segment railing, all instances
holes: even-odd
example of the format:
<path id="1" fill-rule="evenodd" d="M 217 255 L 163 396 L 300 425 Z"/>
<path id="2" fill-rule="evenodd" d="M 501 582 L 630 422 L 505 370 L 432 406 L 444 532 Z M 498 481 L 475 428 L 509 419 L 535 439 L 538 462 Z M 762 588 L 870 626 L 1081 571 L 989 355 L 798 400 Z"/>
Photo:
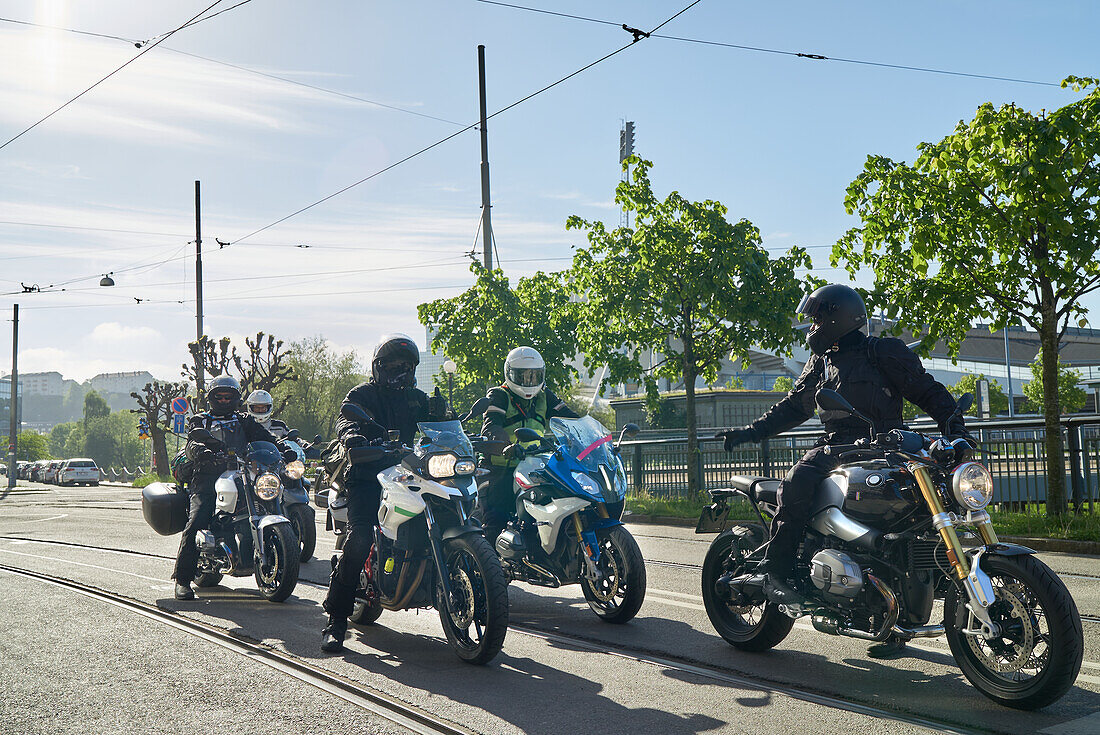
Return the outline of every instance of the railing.
<path id="1" fill-rule="evenodd" d="M 1026 507 L 1046 500 L 1046 456 L 1044 423 L 1038 419 L 968 421 L 968 426 L 980 440 L 982 448 L 996 453 L 978 457 L 990 470 L 994 479 L 994 502 Z M 779 435 L 759 444 L 742 445 L 727 453 L 719 440 L 713 438 L 714 429 L 700 429 L 698 464 L 704 488 L 722 487 L 734 475 L 752 475 L 781 478 L 822 435 L 820 430 L 798 430 Z M 685 438 L 624 441 L 621 454 L 631 491 L 667 498 L 682 498 L 688 496 L 687 481 L 688 452 Z M 1100 495 L 1100 416 L 1074 416 L 1061 420 L 1066 459 L 1066 492 L 1071 503 L 1079 508 L 1087 504 L 1090 511 Z M 910 428 L 936 435 L 936 426 L 915 421 Z"/>

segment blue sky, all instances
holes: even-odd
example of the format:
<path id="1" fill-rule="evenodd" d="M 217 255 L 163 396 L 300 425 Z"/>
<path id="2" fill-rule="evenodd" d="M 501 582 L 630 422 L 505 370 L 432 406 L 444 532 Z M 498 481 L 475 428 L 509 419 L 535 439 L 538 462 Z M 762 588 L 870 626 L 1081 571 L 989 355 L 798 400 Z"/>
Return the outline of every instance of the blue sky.
<path id="1" fill-rule="evenodd" d="M 21 371 L 52 370 L 81 380 L 101 371 L 148 369 L 160 377 L 175 378 L 194 332 L 193 181 L 202 180 L 206 332 L 237 337 L 262 329 L 288 340 L 322 334 L 337 346 L 367 352 L 380 332 L 402 330 L 422 341 L 414 307 L 426 299 L 456 294 L 471 283 L 464 254 L 478 243 L 480 138 L 472 130 L 294 218 L 219 251 L 214 238 L 231 243 L 452 133 L 477 119 L 477 44 L 486 45 L 489 110 L 496 111 L 619 48 L 631 38 L 621 28 L 466 0 L 387 2 L 254 0 L 210 20 L 183 30 L 0 152 L 0 290 L 73 281 L 66 292 L 3 297 L 21 305 Z M 569 214 L 617 223 L 618 131 L 624 119 L 636 122 L 636 152 L 654 162 L 653 182 L 660 195 L 674 189 L 693 199 L 716 199 L 761 228 L 767 248 L 808 247 L 822 278 L 845 278 L 827 269 L 829 247 L 853 222 L 843 211 L 844 191 L 870 152 L 910 161 L 920 140 L 938 140 L 985 101 L 1051 109 L 1075 100 L 1074 92 L 1046 86 L 914 72 L 650 38 L 489 121 L 494 234 L 506 271 L 513 276 L 565 267 L 584 233 L 564 231 Z M 743 3 L 703 0 L 660 30 L 666 35 L 828 56 L 1058 83 L 1067 74 L 1097 75 L 1100 8 L 1093 2 Z M 6 140 L 140 51 L 125 42 L 0 22 L 0 139 Z M 176 27 L 211 2 L 8 0 L 0 17 L 144 40 Z M 650 29 L 681 10 L 689 1 L 532 2 L 520 4 Z M 377 106 L 202 60 L 188 53 L 378 102 Z M 96 285 L 105 272 L 115 272 L 113 290 Z M 3 338 L 0 365 L 10 365 L 10 342 Z"/>

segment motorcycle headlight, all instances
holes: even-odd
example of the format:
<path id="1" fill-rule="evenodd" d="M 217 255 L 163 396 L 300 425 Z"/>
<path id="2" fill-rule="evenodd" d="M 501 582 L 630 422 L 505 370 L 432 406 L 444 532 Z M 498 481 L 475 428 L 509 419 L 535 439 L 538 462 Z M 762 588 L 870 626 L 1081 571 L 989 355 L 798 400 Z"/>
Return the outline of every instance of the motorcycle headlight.
<path id="1" fill-rule="evenodd" d="M 474 474 L 476 467 L 475 463 L 471 460 L 461 460 L 455 463 L 454 472 L 456 475 L 467 476 Z"/>
<path id="2" fill-rule="evenodd" d="M 575 482 L 586 492 L 592 495 L 600 495 L 600 488 L 594 479 L 585 473 L 577 472 L 573 472 L 572 476 Z"/>
<path id="3" fill-rule="evenodd" d="M 442 454 L 430 457 L 427 464 L 428 472 L 433 478 L 444 479 L 454 476 L 456 472 L 456 466 L 458 461 L 456 456 L 452 454 Z"/>
<path id="4" fill-rule="evenodd" d="M 285 474 L 292 479 L 296 480 L 301 479 L 305 471 L 305 464 L 299 460 L 294 460 L 287 464 L 284 469 Z"/>
<path id="5" fill-rule="evenodd" d="M 952 487 L 955 498 L 964 508 L 971 510 L 980 510 L 984 508 L 991 502 L 993 493 L 993 481 L 990 471 L 984 466 L 975 462 L 968 462 L 960 465 L 954 470 L 952 477 Z"/>
<path id="6" fill-rule="evenodd" d="M 273 499 L 279 494 L 282 484 L 280 478 L 276 475 L 272 473 L 266 473 L 259 476 L 255 482 L 255 491 L 257 496 L 263 500 L 268 501 Z"/>

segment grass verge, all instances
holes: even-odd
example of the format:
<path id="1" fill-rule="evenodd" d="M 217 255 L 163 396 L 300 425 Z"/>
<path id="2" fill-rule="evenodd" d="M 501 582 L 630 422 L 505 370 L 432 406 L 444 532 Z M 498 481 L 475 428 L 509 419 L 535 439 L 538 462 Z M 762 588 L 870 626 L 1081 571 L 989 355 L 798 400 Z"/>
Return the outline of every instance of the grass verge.
<path id="1" fill-rule="evenodd" d="M 174 483 L 174 479 L 169 476 L 161 476 L 151 473 L 140 476 L 131 483 L 134 488 L 143 488 L 155 482 Z"/>

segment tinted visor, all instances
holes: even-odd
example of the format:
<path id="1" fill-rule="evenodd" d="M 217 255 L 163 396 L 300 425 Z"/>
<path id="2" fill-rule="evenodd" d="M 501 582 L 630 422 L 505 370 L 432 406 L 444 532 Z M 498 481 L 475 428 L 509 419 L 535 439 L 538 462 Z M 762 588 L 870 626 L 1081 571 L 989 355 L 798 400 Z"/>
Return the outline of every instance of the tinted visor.
<path id="1" fill-rule="evenodd" d="M 816 319 L 819 315 L 822 309 L 823 304 L 819 299 L 814 297 L 811 293 L 804 296 L 797 307 L 796 312 L 812 320 Z"/>
<path id="2" fill-rule="evenodd" d="M 545 368 L 509 368 L 506 377 L 512 382 L 522 387 L 535 387 L 541 385 L 544 381 Z"/>
<path id="3" fill-rule="evenodd" d="M 225 391 L 212 393 L 210 397 L 211 401 L 219 403 L 231 403 L 238 397 L 233 392 Z"/>

